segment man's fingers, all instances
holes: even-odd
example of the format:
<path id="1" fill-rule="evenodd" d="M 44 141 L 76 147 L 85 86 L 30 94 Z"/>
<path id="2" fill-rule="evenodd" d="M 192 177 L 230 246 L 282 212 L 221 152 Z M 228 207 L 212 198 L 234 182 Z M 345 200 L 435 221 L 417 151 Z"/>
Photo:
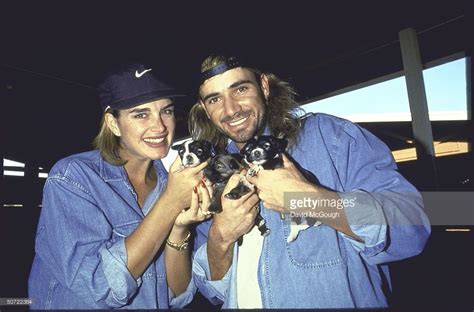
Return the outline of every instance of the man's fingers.
<path id="1" fill-rule="evenodd" d="M 289 168 L 294 167 L 294 165 L 292 161 L 287 157 L 285 153 L 282 153 L 283 165 L 284 168 Z"/>
<path id="2" fill-rule="evenodd" d="M 253 194 L 249 194 L 251 195 L 245 200 L 245 202 L 247 206 L 247 211 L 258 210 L 254 208 L 257 207 L 258 209 L 258 204 L 260 200 L 256 194 L 254 192 Z"/>
<path id="3" fill-rule="evenodd" d="M 223 191 L 223 194 L 227 194 L 229 192 L 234 188 L 240 183 L 241 176 L 238 174 L 233 174 L 229 179 Z"/>
<path id="4" fill-rule="evenodd" d="M 191 168 L 191 170 L 192 170 L 196 173 L 202 170 L 208 165 L 208 161 L 207 160 L 203 162 L 196 166 Z"/>
<path id="5" fill-rule="evenodd" d="M 256 208 L 255 210 L 253 206 L 249 212 L 251 216 L 252 223 L 247 232 L 248 233 L 253 229 L 256 217 L 259 212 Z"/>

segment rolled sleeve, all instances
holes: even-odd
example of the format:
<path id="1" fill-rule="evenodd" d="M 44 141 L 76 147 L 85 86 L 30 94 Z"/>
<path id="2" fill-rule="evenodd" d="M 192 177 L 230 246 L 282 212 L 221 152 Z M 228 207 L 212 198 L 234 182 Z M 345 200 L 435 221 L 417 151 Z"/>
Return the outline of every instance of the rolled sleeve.
<path id="1" fill-rule="evenodd" d="M 177 296 L 174 294 L 172 290 L 168 287 L 168 293 L 169 297 L 168 298 L 170 307 L 175 308 L 182 308 L 189 304 L 192 300 L 197 289 L 192 276 L 187 288 L 184 292 Z"/>
<path id="2" fill-rule="evenodd" d="M 126 305 L 130 298 L 135 293 L 142 282 L 140 277 L 136 281 L 127 268 L 127 254 L 125 244 L 125 239 L 121 238 L 117 242 L 113 243 L 107 242 L 99 251 L 103 271 L 111 291 L 110 300 L 114 301 L 112 305 Z"/>
<path id="3" fill-rule="evenodd" d="M 219 304 L 224 302 L 227 296 L 230 286 L 230 279 L 233 263 L 226 273 L 222 279 L 218 280 L 211 280 L 211 276 L 210 271 L 207 254 L 207 243 L 204 243 L 196 252 L 193 263 L 193 269 L 192 267 L 194 281 L 197 287 L 200 291 L 211 303 L 215 304 Z"/>
<path id="4" fill-rule="evenodd" d="M 344 237 L 349 240 L 356 250 L 363 252 L 368 256 L 373 256 L 378 252 L 382 251 L 386 241 L 387 235 L 387 224 L 382 207 L 372 195 L 364 191 L 354 191 L 356 192 L 343 193 L 339 193 L 339 195 L 343 200 L 344 204 L 344 211 L 349 225 L 353 233 L 355 234 L 363 240 L 363 243 L 352 238 L 347 235 L 343 234 Z"/>
<path id="5" fill-rule="evenodd" d="M 366 130 L 348 121 L 340 120 L 334 122 L 338 125 L 331 150 L 341 183 L 341 192 L 350 196 L 356 195 L 357 199 L 355 206 L 346 208 L 347 219 L 353 232 L 366 241 L 364 245 L 351 240 L 352 246 L 361 251 L 361 256 L 370 264 L 381 264 L 408 258 L 417 255 L 422 251 L 430 232 L 429 220 L 423 210 L 423 204 L 421 196 L 414 186 L 407 181 L 397 170 L 397 166 L 389 149 L 382 141 Z M 338 155 L 347 155 L 342 158 Z"/>

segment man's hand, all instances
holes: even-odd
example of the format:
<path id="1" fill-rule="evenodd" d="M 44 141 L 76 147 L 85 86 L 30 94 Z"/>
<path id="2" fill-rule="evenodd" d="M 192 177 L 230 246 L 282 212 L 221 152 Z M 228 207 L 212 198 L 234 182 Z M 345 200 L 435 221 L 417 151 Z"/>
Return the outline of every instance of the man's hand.
<path id="1" fill-rule="evenodd" d="M 297 192 L 314 191 L 314 186 L 308 181 L 294 164 L 288 158 L 284 153 L 283 156 L 283 167 L 272 170 L 260 170 L 256 176 L 247 175 L 246 177 L 248 181 L 256 186 L 258 195 L 266 207 L 281 213 L 285 213 L 289 211 L 284 208 L 284 192 Z"/>
<path id="2" fill-rule="evenodd" d="M 222 207 L 222 211 L 214 215 L 212 224 L 210 228 L 207 244 L 207 248 L 208 258 L 211 276 L 211 280 L 218 280 L 222 279 L 232 263 L 233 249 L 233 244 L 243 235 L 249 232 L 254 225 L 258 210 L 256 209 L 259 199 L 254 190 L 235 200 L 226 198 L 225 195 L 238 185 L 241 178 L 244 178 L 244 172 L 239 175 L 234 174 L 229 180 L 223 192 L 221 199 Z"/>
<path id="3" fill-rule="evenodd" d="M 295 165 L 283 153 L 283 167 L 272 170 L 260 170 L 257 176 L 252 177 L 247 175 L 248 181 L 255 185 L 257 189 L 257 193 L 265 206 L 280 213 L 289 213 L 288 209 L 284 207 L 284 192 L 305 192 L 313 199 L 326 199 L 330 202 L 339 200 L 340 198 L 337 192 L 325 188 L 318 185 L 313 184 L 307 180 Z M 331 213 L 338 212 L 340 217 L 336 218 L 332 218 L 320 219 L 321 222 L 331 227 L 352 237 L 357 240 L 362 241 L 358 236 L 353 233 L 348 223 L 344 210 L 337 209 L 336 206 L 326 205 L 328 206 L 321 206 L 316 212 L 320 212 Z M 313 208 L 308 208 L 299 212 L 303 213 L 309 211 Z"/>
<path id="4" fill-rule="evenodd" d="M 235 200 L 226 198 L 225 195 L 238 185 L 241 179 L 244 179 L 244 173 L 240 174 L 234 174 L 229 180 L 222 194 L 221 200 L 222 206 L 222 212 L 215 214 L 213 218 L 213 222 L 212 226 L 214 231 L 218 234 L 219 240 L 223 243 L 229 245 L 238 240 L 243 235 L 249 232 L 253 226 L 258 212 L 255 208 L 260 200 L 254 190 Z"/>

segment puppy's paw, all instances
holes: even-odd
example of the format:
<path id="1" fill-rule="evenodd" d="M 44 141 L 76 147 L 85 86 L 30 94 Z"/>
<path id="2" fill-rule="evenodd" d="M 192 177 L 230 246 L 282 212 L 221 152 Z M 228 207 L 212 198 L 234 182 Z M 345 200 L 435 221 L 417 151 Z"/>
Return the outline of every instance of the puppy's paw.
<path id="1" fill-rule="evenodd" d="M 264 237 L 269 235 L 270 231 L 266 225 L 266 221 L 262 218 L 260 214 L 258 214 L 256 220 L 256 224 L 262 236 L 264 236 Z"/>
<path id="2" fill-rule="evenodd" d="M 247 174 L 252 177 L 253 177 L 257 176 L 259 171 L 263 169 L 264 168 L 260 165 L 254 165 L 248 170 Z"/>
<path id="3" fill-rule="evenodd" d="M 252 191 L 255 189 L 255 186 L 248 181 L 245 177 L 242 177 L 240 180 L 240 182 L 243 186 L 245 193 Z"/>
<path id="4" fill-rule="evenodd" d="M 308 228 L 309 226 L 306 224 L 301 224 L 295 225 L 297 224 L 291 224 L 290 227 L 290 233 L 288 237 L 287 238 L 287 243 L 293 242 L 298 236 L 299 232 L 304 230 Z"/>

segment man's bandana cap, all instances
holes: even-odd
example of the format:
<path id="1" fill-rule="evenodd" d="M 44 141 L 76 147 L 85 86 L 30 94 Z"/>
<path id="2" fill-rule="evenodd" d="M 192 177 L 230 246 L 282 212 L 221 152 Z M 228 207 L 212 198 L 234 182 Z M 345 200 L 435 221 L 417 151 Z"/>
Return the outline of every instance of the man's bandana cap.
<path id="1" fill-rule="evenodd" d="M 239 67 L 243 67 L 242 65 L 237 58 L 233 57 L 229 57 L 224 63 L 221 63 L 201 73 L 200 80 L 200 85 L 201 85 L 208 79 L 212 77 L 223 73 L 231 69 L 233 69 Z"/>

